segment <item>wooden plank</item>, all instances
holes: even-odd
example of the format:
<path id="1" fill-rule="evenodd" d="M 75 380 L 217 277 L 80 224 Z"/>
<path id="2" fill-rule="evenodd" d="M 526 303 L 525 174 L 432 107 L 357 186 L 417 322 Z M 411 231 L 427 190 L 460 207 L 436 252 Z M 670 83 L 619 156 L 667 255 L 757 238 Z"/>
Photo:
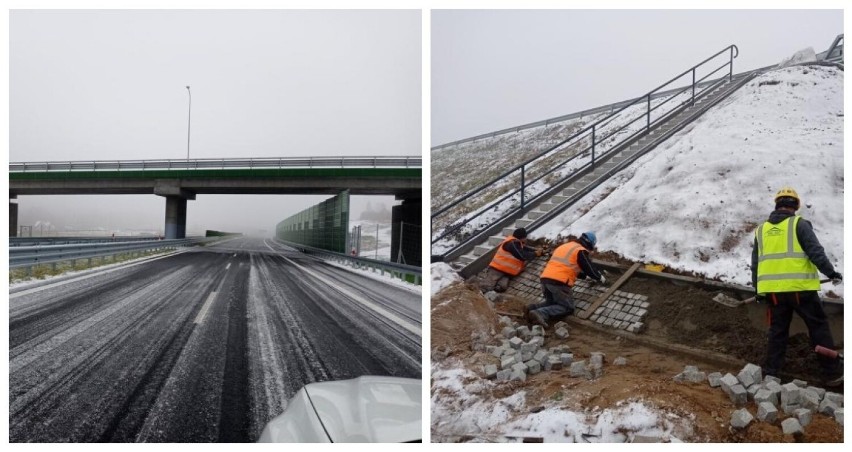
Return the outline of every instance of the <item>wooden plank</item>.
<path id="1" fill-rule="evenodd" d="M 592 303 L 588 309 L 579 313 L 577 316 L 582 319 L 586 319 L 602 304 L 622 285 L 627 281 L 630 277 L 642 264 L 637 262 L 632 265 L 620 278 Z"/>

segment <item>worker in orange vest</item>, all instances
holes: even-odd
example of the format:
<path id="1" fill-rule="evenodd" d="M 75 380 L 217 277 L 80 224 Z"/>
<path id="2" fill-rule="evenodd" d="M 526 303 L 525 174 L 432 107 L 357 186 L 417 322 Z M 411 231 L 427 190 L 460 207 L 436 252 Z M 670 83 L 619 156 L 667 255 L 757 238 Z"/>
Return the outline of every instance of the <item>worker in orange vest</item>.
<path id="1" fill-rule="evenodd" d="M 539 248 L 533 248 L 526 246 L 527 231 L 523 228 L 518 228 L 500 244 L 494 256 L 480 285 L 482 291 L 487 292 L 492 290 L 498 292 L 505 292 L 512 277 L 519 275 L 524 270 L 526 262 L 540 256 L 543 251 Z"/>
<path id="2" fill-rule="evenodd" d="M 540 277 L 544 299 L 543 303 L 536 304 L 525 307 L 525 316 L 532 323 L 547 327 L 550 319 L 573 315 L 575 308 L 572 289 L 577 279 L 583 279 L 588 277 L 605 285 L 607 279 L 593 266 L 588 253 L 596 248 L 596 235 L 592 232 L 584 232 L 578 239 L 570 241 L 557 247 L 552 254 Z"/>

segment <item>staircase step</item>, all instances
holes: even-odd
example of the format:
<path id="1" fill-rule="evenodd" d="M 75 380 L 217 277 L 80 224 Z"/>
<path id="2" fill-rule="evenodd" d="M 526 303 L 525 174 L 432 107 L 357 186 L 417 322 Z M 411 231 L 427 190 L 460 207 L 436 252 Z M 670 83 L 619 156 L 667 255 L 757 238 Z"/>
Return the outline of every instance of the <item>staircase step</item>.
<path id="1" fill-rule="evenodd" d="M 517 220 L 516 223 L 515 223 L 517 227 L 526 227 L 533 223 L 534 220 L 525 218 L 524 218 Z"/>
<path id="2" fill-rule="evenodd" d="M 504 238 L 512 234 L 516 228 L 514 227 L 507 227 L 502 230 L 503 239 Z"/>
<path id="3" fill-rule="evenodd" d="M 478 257 L 483 255 L 489 252 L 494 249 L 494 246 L 486 245 L 477 245 L 474 249 L 473 254 Z"/>
<path id="4" fill-rule="evenodd" d="M 566 201 L 567 201 L 568 197 L 561 195 L 555 195 L 550 198 L 550 203 L 547 208 L 543 208 L 541 209 L 547 211 L 552 210 L 552 208 Z M 570 188 L 566 190 L 572 190 Z M 563 194 L 564 192 L 565 190 L 563 190 Z M 576 190 L 573 191 L 576 192 Z"/>
<path id="5" fill-rule="evenodd" d="M 534 220 L 539 218 L 543 216 L 546 212 L 545 212 L 538 210 L 532 210 L 534 211 L 530 211 L 527 215 L 526 218 L 534 219 Z"/>
<path id="6" fill-rule="evenodd" d="M 487 244 L 491 246 L 496 246 L 498 245 L 504 240 L 505 236 L 493 235 L 488 238 Z"/>
<path id="7" fill-rule="evenodd" d="M 468 254 L 460 256 L 456 261 L 461 263 L 465 266 L 472 263 L 475 259 L 475 257 Z"/>
<path id="8" fill-rule="evenodd" d="M 543 212 L 549 212 L 558 206 L 562 201 L 554 201 L 553 198 L 560 198 L 564 200 L 566 198 L 563 196 L 555 195 L 550 197 L 548 201 L 538 206 L 538 210 L 540 210 Z"/>

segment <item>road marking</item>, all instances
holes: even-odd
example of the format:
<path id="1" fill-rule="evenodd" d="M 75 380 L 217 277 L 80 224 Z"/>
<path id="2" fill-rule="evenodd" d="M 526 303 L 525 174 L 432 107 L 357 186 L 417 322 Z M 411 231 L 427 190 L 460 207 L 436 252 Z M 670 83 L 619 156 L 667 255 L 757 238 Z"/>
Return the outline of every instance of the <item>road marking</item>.
<path id="1" fill-rule="evenodd" d="M 312 271 L 283 256 L 281 257 L 320 282 L 329 285 L 345 295 L 357 301 L 366 307 L 373 310 L 379 314 L 392 321 L 408 331 L 422 338 L 421 328 L 411 324 L 400 317 L 366 299 L 355 293 L 321 277 Z"/>
<path id="2" fill-rule="evenodd" d="M 215 292 L 211 292 L 202 308 L 196 318 L 194 322 L 195 324 L 199 324 L 203 322 L 204 318 L 205 318 L 210 306 L 215 298 L 218 292 L 213 291 Z"/>

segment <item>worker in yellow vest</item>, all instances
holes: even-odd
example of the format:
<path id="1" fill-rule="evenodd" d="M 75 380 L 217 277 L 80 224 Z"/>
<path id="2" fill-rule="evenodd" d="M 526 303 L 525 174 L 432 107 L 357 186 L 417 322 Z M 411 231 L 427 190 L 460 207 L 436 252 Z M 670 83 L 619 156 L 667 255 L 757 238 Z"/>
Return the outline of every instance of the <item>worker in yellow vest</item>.
<path id="1" fill-rule="evenodd" d="M 480 284 L 480 289 L 484 292 L 492 291 L 505 292 L 512 277 L 519 275 L 524 270 L 526 262 L 540 256 L 543 250 L 526 246 L 527 232 L 524 228 L 517 228 L 512 235 L 505 238 L 498 247 Z"/>
<path id="2" fill-rule="evenodd" d="M 785 186 L 775 196 L 775 208 L 766 222 L 756 229 L 752 257 L 752 279 L 758 302 L 768 305 L 767 318 L 769 326 L 767 355 L 763 370 L 764 374 L 777 376 L 783 367 L 792 316 L 794 312 L 802 318 L 808 329 L 812 347 L 819 345 L 833 350 L 834 343 L 827 318 L 818 293 L 820 286 L 819 270 L 837 283 L 842 281 L 842 275 L 835 270 L 813 230 L 811 223 L 795 214 L 800 205 L 800 199 L 795 190 Z M 818 355 L 825 386 L 834 387 L 842 385 L 843 369 L 838 361 Z"/>
<path id="3" fill-rule="evenodd" d="M 540 277 L 544 299 L 543 303 L 536 304 L 525 307 L 525 316 L 532 323 L 547 327 L 549 320 L 574 314 L 575 307 L 572 290 L 577 279 L 583 279 L 587 277 L 605 284 L 606 280 L 603 274 L 596 269 L 589 258 L 589 252 L 596 247 L 596 234 L 590 231 L 582 234 L 578 239 L 570 241 L 556 248 L 552 254 Z"/>

